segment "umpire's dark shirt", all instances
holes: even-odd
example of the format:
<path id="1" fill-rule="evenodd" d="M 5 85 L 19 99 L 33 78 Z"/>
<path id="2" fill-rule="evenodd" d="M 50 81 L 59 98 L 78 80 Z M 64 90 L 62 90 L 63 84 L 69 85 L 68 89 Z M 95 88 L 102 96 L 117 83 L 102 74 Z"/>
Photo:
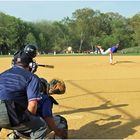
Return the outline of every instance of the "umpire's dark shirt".
<path id="1" fill-rule="evenodd" d="M 39 79 L 37 76 L 26 70 L 21 67 L 17 66 L 13 66 L 13 67 L 6 71 L 1 74 L 0 75 L 0 100 L 13 100 L 15 101 L 24 108 L 27 108 L 28 101 L 36 99 L 40 100 L 41 98 L 39 88 L 40 84 Z"/>

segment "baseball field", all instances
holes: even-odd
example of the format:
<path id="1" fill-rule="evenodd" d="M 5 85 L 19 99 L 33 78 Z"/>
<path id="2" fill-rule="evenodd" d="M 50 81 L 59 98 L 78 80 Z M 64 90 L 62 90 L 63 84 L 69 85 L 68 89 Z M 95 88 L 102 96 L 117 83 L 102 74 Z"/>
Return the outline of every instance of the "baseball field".
<path id="1" fill-rule="evenodd" d="M 140 56 L 115 56 L 114 59 L 118 62 L 114 65 L 110 65 L 108 61 L 109 61 L 109 56 L 63 56 L 57 57 L 39 57 L 36 59 L 38 63 L 43 64 L 48 64 L 56 66 L 54 69 L 50 69 L 39 67 L 36 73 L 39 77 L 43 77 L 48 79 L 48 81 L 54 78 L 60 78 L 64 80 L 66 84 L 67 89 L 66 94 L 62 95 L 57 95 L 55 97 L 59 103 L 59 106 L 54 106 L 54 113 L 59 114 L 63 116 L 68 120 L 69 130 L 69 139 L 140 139 Z M 11 58 L 0 58 L 0 72 L 1 72 L 10 67 Z M 0 138 L 4 138 L 9 130 L 3 129 L 1 135 L 0 133 Z"/>

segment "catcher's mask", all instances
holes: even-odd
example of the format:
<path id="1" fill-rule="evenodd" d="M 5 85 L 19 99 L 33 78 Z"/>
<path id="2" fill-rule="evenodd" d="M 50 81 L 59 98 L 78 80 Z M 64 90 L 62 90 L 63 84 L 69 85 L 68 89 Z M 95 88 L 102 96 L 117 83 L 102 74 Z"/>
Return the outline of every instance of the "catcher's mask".
<path id="1" fill-rule="evenodd" d="M 40 92 L 45 93 L 43 94 L 48 94 L 49 86 L 49 84 L 47 80 L 43 78 L 40 78 L 41 83 L 40 86 Z"/>
<path id="2" fill-rule="evenodd" d="M 36 62 L 35 61 L 34 59 L 32 63 L 31 61 L 29 64 L 30 73 L 31 72 L 33 73 L 37 71 L 38 66 Z"/>

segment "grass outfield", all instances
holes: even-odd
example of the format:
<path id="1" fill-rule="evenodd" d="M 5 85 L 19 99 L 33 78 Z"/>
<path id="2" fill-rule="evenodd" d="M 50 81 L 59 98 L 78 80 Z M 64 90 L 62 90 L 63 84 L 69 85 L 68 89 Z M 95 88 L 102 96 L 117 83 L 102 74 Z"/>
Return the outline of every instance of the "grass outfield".
<path id="1" fill-rule="evenodd" d="M 63 116 L 68 120 L 69 128 L 69 138 L 72 139 L 140 139 L 140 113 L 139 109 L 140 103 L 140 73 L 140 56 L 119 56 L 115 55 L 114 58 L 117 62 L 115 65 L 110 65 L 108 61 L 109 61 L 109 56 L 83 56 L 75 57 L 71 56 L 67 57 L 66 56 L 60 57 L 55 56 L 53 57 L 37 57 L 37 62 L 41 64 L 48 64 L 56 66 L 54 69 L 39 68 L 36 74 L 49 80 L 59 77 L 65 81 L 67 89 L 65 94 L 61 96 L 55 96 L 60 105 L 58 106 L 54 106 L 54 113 L 59 114 Z M 3 57 L 0 62 L 0 72 L 1 72 L 10 67 L 11 62 L 11 58 Z M 0 133 L 0 138 L 6 138 L 6 134 L 7 134 L 9 130 L 3 129 L 1 135 Z"/>
<path id="2" fill-rule="evenodd" d="M 72 54 L 55 54 L 57 55 L 49 54 L 39 55 L 39 57 L 54 57 L 59 56 L 57 57 L 64 56 L 108 56 L 108 54 L 103 55 L 101 54 L 94 54 L 80 53 L 76 53 Z M 123 53 L 120 51 L 119 51 L 116 53 L 112 55 L 117 56 L 140 56 L 140 52 L 137 53 L 133 51 L 134 52 Z M 4 58 L 9 57 L 13 57 L 13 55 L 0 55 L 0 57 L 6 57 Z"/>

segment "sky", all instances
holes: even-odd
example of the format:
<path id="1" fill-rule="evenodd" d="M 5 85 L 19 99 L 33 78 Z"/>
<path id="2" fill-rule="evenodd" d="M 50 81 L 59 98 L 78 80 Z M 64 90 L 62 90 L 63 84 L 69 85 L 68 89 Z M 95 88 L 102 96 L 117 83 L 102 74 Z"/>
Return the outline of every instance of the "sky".
<path id="1" fill-rule="evenodd" d="M 110 12 L 116 12 L 123 16 L 127 18 L 134 16 L 136 13 L 140 12 L 140 1 L 138 0 L 134 1 L 130 0 L 122 0 L 124 1 L 119 0 L 115 1 L 116 0 L 101 0 L 94 1 L 80 0 L 75 1 L 73 0 L 68 0 L 58 1 L 60 0 L 53 1 L 43 0 L 45 1 L 33 0 L 29 0 L 31 1 L 25 0 L 23 1 L 19 0 L 13 1 L 15 0 L 9 0 L 2 1 L 0 0 L 0 12 L 3 12 L 7 14 L 21 19 L 25 21 L 37 21 L 41 20 L 54 21 L 59 21 L 68 16 L 69 17 L 71 18 L 72 17 L 72 13 L 76 11 L 78 9 L 86 8 L 90 8 L 94 10 L 98 10 L 103 13 Z"/>

